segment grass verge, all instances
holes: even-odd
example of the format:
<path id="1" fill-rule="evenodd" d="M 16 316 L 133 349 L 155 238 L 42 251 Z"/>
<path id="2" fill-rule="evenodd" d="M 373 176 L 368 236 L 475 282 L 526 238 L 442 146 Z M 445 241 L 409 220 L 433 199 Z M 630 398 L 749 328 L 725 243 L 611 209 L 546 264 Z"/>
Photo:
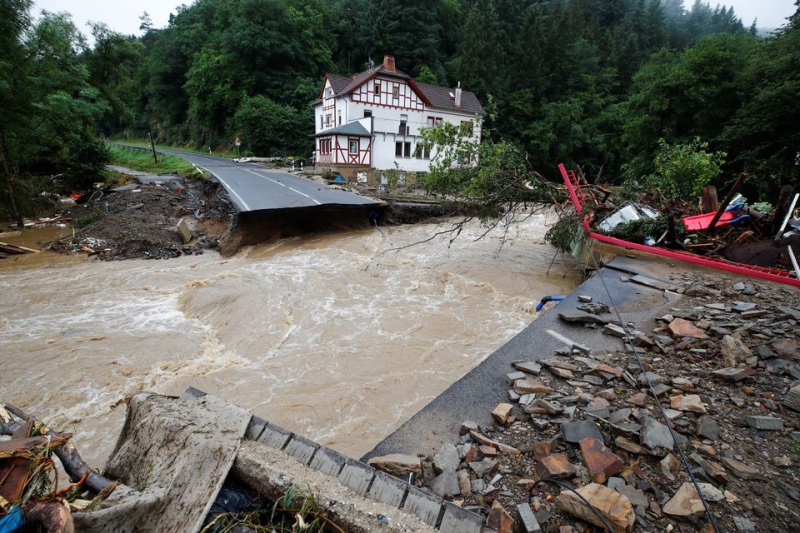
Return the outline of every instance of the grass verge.
<path id="1" fill-rule="evenodd" d="M 111 146 L 109 149 L 113 165 L 121 166 L 135 170 L 155 174 L 176 174 L 182 176 L 187 176 L 197 171 L 192 164 L 178 156 L 160 153 L 157 154 L 157 164 L 154 160 L 152 152 Z"/>

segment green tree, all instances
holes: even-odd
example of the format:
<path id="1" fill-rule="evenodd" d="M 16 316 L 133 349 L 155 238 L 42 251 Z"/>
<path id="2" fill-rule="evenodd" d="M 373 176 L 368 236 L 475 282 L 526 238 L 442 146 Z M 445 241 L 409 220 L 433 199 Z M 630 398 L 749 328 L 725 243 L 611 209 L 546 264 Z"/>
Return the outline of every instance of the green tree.
<path id="1" fill-rule="evenodd" d="M 44 12 L 34 25 L 29 14 L 31 2 L 23 0 L 2 3 L 0 15 L 0 105 L 0 155 L 6 188 L 1 206 L 19 222 L 24 214 L 31 214 L 38 207 L 32 198 L 41 198 L 41 192 L 84 187 L 98 179 L 107 157 L 105 150 L 95 136 L 95 124 L 107 107 L 98 92 L 88 84 L 88 71 L 79 61 L 78 52 L 84 41 L 67 15 Z"/>
<path id="2" fill-rule="evenodd" d="M 293 155 L 311 153 L 313 145 L 306 135 L 298 136 L 297 132 L 306 130 L 308 124 L 313 118 L 310 111 L 305 114 L 298 114 L 294 108 L 277 103 L 264 96 L 256 96 L 243 99 L 235 115 L 234 125 L 236 133 L 242 140 L 246 148 L 251 152 L 260 156 Z"/>
<path id="3" fill-rule="evenodd" d="M 661 138 L 654 160 L 655 173 L 647 178 L 646 185 L 659 190 L 665 197 L 678 199 L 690 202 L 696 202 L 704 187 L 712 183 L 721 174 L 721 167 L 727 154 L 723 152 L 708 152 L 708 143 L 702 141 L 698 138 L 694 138 L 691 142 L 683 144 L 669 144 Z"/>

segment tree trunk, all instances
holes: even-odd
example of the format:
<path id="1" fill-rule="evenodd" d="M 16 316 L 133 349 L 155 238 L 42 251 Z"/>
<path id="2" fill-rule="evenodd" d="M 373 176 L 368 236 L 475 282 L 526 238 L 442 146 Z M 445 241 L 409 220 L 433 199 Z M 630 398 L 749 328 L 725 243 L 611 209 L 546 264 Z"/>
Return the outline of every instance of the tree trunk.
<path id="1" fill-rule="evenodd" d="M 14 219 L 20 229 L 24 228 L 24 221 L 22 216 L 17 207 L 15 198 L 14 187 L 14 178 L 6 137 L 5 128 L 0 124 L 0 155 L 2 155 L 3 163 L 3 168 L 6 174 L 9 197 L 10 202 Z"/>

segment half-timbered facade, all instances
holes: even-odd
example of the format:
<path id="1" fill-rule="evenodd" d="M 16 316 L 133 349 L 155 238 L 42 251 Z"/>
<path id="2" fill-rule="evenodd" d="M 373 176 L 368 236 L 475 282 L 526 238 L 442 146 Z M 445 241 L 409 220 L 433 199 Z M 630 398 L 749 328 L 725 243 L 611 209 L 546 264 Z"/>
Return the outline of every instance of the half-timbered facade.
<path id="1" fill-rule="evenodd" d="M 336 170 L 351 177 L 362 176 L 369 169 L 383 170 L 396 169 L 403 175 L 407 172 L 427 172 L 433 155 L 424 145 L 420 129 L 445 121 L 458 125 L 479 141 L 481 136 L 481 124 L 484 111 L 480 103 L 473 93 L 458 88 L 452 89 L 417 82 L 403 72 L 396 70 L 393 56 L 386 56 L 381 65 L 351 77 L 329 74 L 325 78 L 319 100 L 314 104 L 315 124 L 315 160 L 318 165 Z"/>

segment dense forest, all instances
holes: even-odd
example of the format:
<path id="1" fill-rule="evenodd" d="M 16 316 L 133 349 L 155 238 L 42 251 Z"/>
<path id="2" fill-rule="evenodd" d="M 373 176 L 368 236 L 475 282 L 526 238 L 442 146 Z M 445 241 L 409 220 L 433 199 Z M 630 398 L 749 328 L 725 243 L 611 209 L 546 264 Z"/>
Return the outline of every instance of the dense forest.
<path id="1" fill-rule="evenodd" d="M 141 35 L 120 35 L 99 22 L 92 26 L 91 41 L 78 32 L 68 13 L 32 13 L 32 0 L 4 0 L 0 6 L 0 151 L 5 186 L 0 193 L 0 216 L 26 211 L 28 199 L 41 190 L 79 188 L 94 180 L 106 157 L 100 138 L 115 135 L 144 138 L 150 129 L 161 144 L 226 147 L 239 135 L 248 151 L 262 156 L 311 153 L 313 125 L 310 103 L 317 98 L 324 73 L 353 74 L 387 54 L 394 55 L 399 69 L 421 81 L 448 86 L 460 85 L 476 93 L 486 108 L 486 140 L 511 143 L 526 153 L 532 167 L 552 177 L 559 162 L 582 166 L 587 174 L 609 182 L 653 173 L 653 155 L 665 143 L 695 143 L 724 154 L 724 175 L 729 178 L 744 170 L 757 175 L 762 192 L 774 191 L 779 183 L 797 183 L 800 176 L 800 7 L 783 28 L 768 37 L 759 36 L 755 25 L 746 29 L 733 10 L 696 0 L 688 5 L 682 0 L 205 0 L 179 7 L 165 28 L 154 28 L 146 12 L 141 17 Z"/>

